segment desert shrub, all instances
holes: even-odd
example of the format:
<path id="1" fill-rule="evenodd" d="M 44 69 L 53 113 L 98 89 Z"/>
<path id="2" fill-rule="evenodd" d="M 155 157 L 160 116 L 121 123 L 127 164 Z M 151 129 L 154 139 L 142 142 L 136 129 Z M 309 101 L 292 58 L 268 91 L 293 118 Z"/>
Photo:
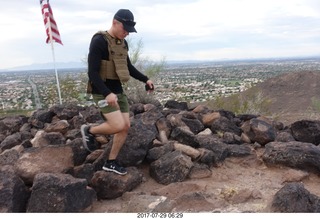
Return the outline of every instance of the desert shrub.
<path id="1" fill-rule="evenodd" d="M 312 97 L 311 100 L 311 106 L 307 110 L 309 117 L 309 119 L 318 120 L 320 119 L 320 100 L 314 97 Z"/>
<path id="2" fill-rule="evenodd" d="M 320 100 L 315 98 L 316 97 L 312 97 L 311 100 L 311 104 L 312 102 L 311 106 L 314 111 L 319 112 L 320 112 Z"/>
<path id="3" fill-rule="evenodd" d="M 146 75 L 154 82 L 156 86 L 157 75 L 164 69 L 165 65 L 165 61 L 164 57 L 160 62 L 151 61 L 150 58 L 142 56 L 143 44 L 142 40 L 135 42 L 130 38 L 128 39 L 129 49 L 129 53 L 130 59 L 133 65 L 140 71 Z M 145 85 L 138 81 L 131 78 L 124 87 L 129 100 L 133 103 L 156 103 L 157 101 L 152 93 L 148 95 L 145 90 Z"/>

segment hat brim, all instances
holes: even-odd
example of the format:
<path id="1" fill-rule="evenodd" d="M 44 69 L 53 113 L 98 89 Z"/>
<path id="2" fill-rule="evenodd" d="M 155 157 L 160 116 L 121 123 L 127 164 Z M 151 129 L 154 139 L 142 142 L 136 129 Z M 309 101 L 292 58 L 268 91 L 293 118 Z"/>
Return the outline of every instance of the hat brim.
<path id="1" fill-rule="evenodd" d="M 129 25 L 124 22 L 122 22 L 124 29 L 128 32 L 137 32 L 134 26 Z"/>

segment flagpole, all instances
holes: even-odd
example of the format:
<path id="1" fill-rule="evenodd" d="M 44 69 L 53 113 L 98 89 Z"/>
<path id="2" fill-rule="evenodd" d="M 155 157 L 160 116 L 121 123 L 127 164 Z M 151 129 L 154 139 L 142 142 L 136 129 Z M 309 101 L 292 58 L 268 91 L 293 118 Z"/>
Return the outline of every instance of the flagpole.
<path id="1" fill-rule="evenodd" d="M 55 58 L 54 47 L 52 33 L 50 21 L 50 16 L 47 16 L 47 20 L 49 25 L 49 33 L 51 45 L 53 60 L 55 73 L 57 86 L 58 92 L 60 106 L 62 104 L 60 88 L 59 80 L 58 76 L 58 72 L 57 71 Z"/>

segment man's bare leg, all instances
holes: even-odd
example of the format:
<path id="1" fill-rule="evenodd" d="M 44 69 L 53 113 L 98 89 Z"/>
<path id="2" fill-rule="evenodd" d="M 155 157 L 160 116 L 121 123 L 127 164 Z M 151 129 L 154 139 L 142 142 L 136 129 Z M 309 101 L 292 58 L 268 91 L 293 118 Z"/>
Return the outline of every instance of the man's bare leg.
<path id="1" fill-rule="evenodd" d="M 104 166 L 103 165 L 103 170 L 115 172 L 119 174 L 123 175 L 127 173 L 126 169 L 122 167 L 117 163 L 116 159 L 122 147 L 126 140 L 130 126 L 129 113 L 121 113 L 120 111 L 117 111 L 105 114 L 106 121 L 98 126 L 93 126 L 90 128 L 90 132 L 95 135 L 96 134 L 103 134 L 105 135 L 114 134 L 113 138 L 113 142 L 109 156 Z"/>
<path id="2" fill-rule="evenodd" d="M 105 116 L 106 120 L 105 122 L 99 125 L 95 126 L 91 126 L 89 131 L 94 135 L 100 134 L 104 135 L 108 135 L 115 134 L 122 131 L 122 130 L 126 129 L 127 126 L 130 126 L 129 116 L 129 113 L 121 113 L 119 110 L 114 112 L 103 114 Z M 122 115 L 124 114 L 128 114 L 127 116 Z"/>
<path id="3" fill-rule="evenodd" d="M 126 140 L 130 126 L 129 113 L 122 113 L 122 116 L 125 124 L 122 131 L 114 134 L 112 147 L 109 156 L 109 160 L 115 160 L 121 149 Z"/>

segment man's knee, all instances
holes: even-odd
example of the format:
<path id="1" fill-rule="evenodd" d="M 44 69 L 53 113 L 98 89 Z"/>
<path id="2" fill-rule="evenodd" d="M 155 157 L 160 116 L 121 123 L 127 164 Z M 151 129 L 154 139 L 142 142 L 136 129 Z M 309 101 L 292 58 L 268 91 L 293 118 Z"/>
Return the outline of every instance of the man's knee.
<path id="1" fill-rule="evenodd" d="M 127 132 L 129 130 L 130 126 L 131 125 L 124 123 L 126 122 L 120 121 L 119 122 L 113 125 L 112 126 L 115 132 Z"/>

